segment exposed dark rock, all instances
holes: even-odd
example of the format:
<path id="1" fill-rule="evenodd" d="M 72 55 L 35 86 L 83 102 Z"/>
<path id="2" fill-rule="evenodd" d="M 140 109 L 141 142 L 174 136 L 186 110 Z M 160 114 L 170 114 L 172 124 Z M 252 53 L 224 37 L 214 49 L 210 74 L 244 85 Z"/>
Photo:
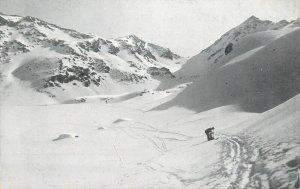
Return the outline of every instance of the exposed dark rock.
<path id="1" fill-rule="evenodd" d="M 167 77 L 172 78 L 176 77 L 170 72 L 170 70 L 164 67 L 160 68 L 154 67 L 150 67 L 149 69 L 148 67 L 147 73 L 148 73 L 152 76 Z"/>
<path id="2" fill-rule="evenodd" d="M 300 157 L 299 157 L 297 158 L 296 158 L 287 162 L 286 164 L 288 167 L 292 167 L 291 168 L 300 166 Z"/>
<path id="3" fill-rule="evenodd" d="M 51 87 L 56 84 L 61 83 L 67 83 L 71 82 L 75 80 L 80 82 L 86 87 L 90 86 L 92 82 L 96 85 L 99 86 L 101 81 L 101 77 L 96 74 L 98 73 L 94 72 L 90 72 L 92 71 L 88 68 L 84 68 L 79 66 L 71 66 L 73 67 L 69 67 L 64 70 L 61 71 L 61 73 L 50 77 L 46 82 L 46 83 L 44 86 L 44 88 Z"/>
<path id="4" fill-rule="evenodd" d="M 9 42 L 5 41 L 1 47 L 2 47 L 0 51 L 2 53 L 10 53 L 14 52 L 17 53 L 21 53 L 19 52 L 24 53 L 29 52 L 29 48 L 28 50 L 27 46 L 16 40 L 11 40 L 13 41 L 7 41 Z"/>
<path id="5" fill-rule="evenodd" d="M 106 63 L 102 60 L 98 59 L 94 59 L 94 61 L 89 63 L 89 67 L 94 70 L 101 73 L 109 73 L 110 71 L 110 67 L 106 65 Z"/>
<path id="6" fill-rule="evenodd" d="M 233 49 L 233 43 L 230 43 L 226 46 L 225 51 L 225 55 L 229 54 Z"/>
<path id="7" fill-rule="evenodd" d="M 114 46 L 115 45 L 110 44 L 112 45 L 109 45 L 109 49 L 108 52 L 115 55 L 121 50 L 119 48 Z"/>
<path id="8" fill-rule="evenodd" d="M 112 69 L 110 73 L 111 78 L 114 79 L 121 81 L 128 82 L 141 82 L 147 79 L 148 79 L 147 76 L 137 74 L 126 72 L 122 72 L 116 69 Z"/>
<path id="9" fill-rule="evenodd" d="M 174 55 L 168 48 L 167 51 L 164 52 L 159 56 L 165 58 L 172 60 L 173 60 L 174 56 Z"/>
<path id="10" fill-rule="evenodd" d="M 150 51 L 146 50 L 144 54 L 145 59 L 146 58 L 149 58 L 154 60 L 158 60 L 156 58 Z"/>

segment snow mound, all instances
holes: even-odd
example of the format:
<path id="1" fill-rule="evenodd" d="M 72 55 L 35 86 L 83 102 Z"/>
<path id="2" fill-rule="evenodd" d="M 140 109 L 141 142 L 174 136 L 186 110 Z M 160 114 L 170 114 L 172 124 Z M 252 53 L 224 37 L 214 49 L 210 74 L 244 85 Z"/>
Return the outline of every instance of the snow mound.
<path id="1" fill-rule="evenodd" d="M 114 124 L 127 121 L 131 121 L 133 119 L 127 118 L 120 118 L 116 119 L 113 123 Z"/>
<path id="2" fill-rule="evenodd" d="M 56 138 L 51 141 L 63 140 L 62 139 L 74 138 L 78 138 L 79 136 L 75 134 L 61 134 Z"/>

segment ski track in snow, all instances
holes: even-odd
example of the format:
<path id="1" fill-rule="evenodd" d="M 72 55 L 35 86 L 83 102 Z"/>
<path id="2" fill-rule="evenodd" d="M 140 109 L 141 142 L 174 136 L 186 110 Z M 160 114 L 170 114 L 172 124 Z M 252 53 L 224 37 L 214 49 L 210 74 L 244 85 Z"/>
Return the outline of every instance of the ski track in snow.
<path id="1" fill-rule="evenodd" d="M 204 186 L 207 188 L 212 188 L 241 189 L 246 188 L 251 180 L 251 174 L 253 163 L 256 159 L 258 154 L 256 149 L 251 145 L 251 139 L 245 138 L 241 136 L 220 135 L 218 144 L 222 144 L 222 149 L 220 159 L 220 163 L 216 167 L 218 169 L 207 176 L 202 178 L 205 184 Z"/>
<path id="2" fill-rule="evenodd" d="M 269 188 L 269 182 L 271 175 L 268 175 L 267 172 L 259 172 L 257 166 L 259 166 L 260 148 L 255 147 L 255 138 L 243 135 L 236 136 L 224 135 L 220 135 L 215 145 L 221 145 L 220 161 L 217 164 L 213 165 L 213 171 L 207 175 L 203 175 L 200 170 L 194 170 L 192 171 L 188 168 L 181 167 L 180 170 L 176 165 L 168 166 L 158 160 L 160 156 L 154 157 L 149 160 L 138 163 L 139 167 L 133 174 L 139 174 L 138 170 L 142 170 L 149 173 L 151 175 L 154 171 L 161 179 L 162 183 L 168 182 L 172 182 L 176 183 L 176 187 L 183 188 L 213 188 L 236 189 L 261 188 Z M 118 140 L 118 132 L 121 132 L 135 139 L 148 140 L 152 145 L 161 155 L 170 153 L 165 141 L 171 136 L 158 136 L 161 134 L 170 134 L 173 139 L 184 142 L 195 138 L 175 133 L 158 130 L 152 130 L 147 128 L 131 127 L 118 127 L 112 128 L 115 133 L 115 142 L 114 149 L 120 161 L 120 166 L 125 167 L 122 156 L 118 152 L 119 141 Z M 123 181 L 121 178 L 118 185 L 122 185 Z M 181 140 L 183 136 L 186 136 L 185 140 Z M 147 133 L 140 132 L 139 130 L 145 131 Z M 195 146 L 194 142 L 191 146 Z M 174 149 L 171 151 L 175 151 L 178 149 Z M 148 132 L 152 133 L 150 136 Z M 126 177 L 131 174 L 129 173 Z"/>
<path id="3" fill-rule="evenodd" d="M 142 166 L 147 170 L 151 172 L 158 172 L 158 174 L 162 174 L 169 178 L 171 177 L 181 183 L 181 186 L 185 188 L 199 188 L 200 185 L 206 188 L 218 188 L 237 189 L 241 189 L 246 188 L 251 180 L 250 179 L 253 162 L 257 159 L 257 153 L 256 151 L 249 142 L 248 139 L 242 139 L 242 137 L 234 136 L 220 135 L 219 140 L 217 144 L 222 145 L 222 150 L 220 156 L 220 163 L 216 165 L 216 171 L 215 171 L 208 175 L 197 175 L 197 171 L 195 171 L 196 175 L 194 174 L 186 174 L 190 171 L 186 170 L 179 170 L 175 167 L 169 167 L 159 163 L 155 159 L 141 163 Z M 166 153 L 167 149 L 163 141 L 159 144 L 150 137 L 144 135 L 141 137 L 144 137 L 153 143 L 153 145 L 158 151 L 162 153 Z M 161 137 L 159 140 L 163 140 Z M 123 133 L 125 131 L 122 129 Z"/>
<path id="4" fill-rule="evenodd" d="M 199 188 L 199 184 L 206 188 L 218 188 L 237 189 L 241 189 L 246 188 L 250 181 L 250 176 L 252 168 L 253 162 L 257 158 L 257 154 L 255 150 L 248 141 L 237 136 L 233 136 L 221 135 L 219 138 L 220 142 L 216 144 L 222 144 L 222 151 L 220 155 L 220 163 L 216 167 L 218 168 L 214 172 L 206 176 L 196 175 L 189 175 L 192 177 L 187 177 L 181 174 L 173 167 L 166 167 L 162 165 L 158 165 L 155 161 L 150 163 L 145 163 L 144 166 L 151 167 L 151 170 L 162 172 L 177 179 L 186 188 Z M 181 172 L 184 174 L 185 171 Z"/>
<path id="5" fill-rule="evenodd" d="M 231 136 L 221 135 L 220 137 L 223 147 L 221 157 L 221 169 L 228 183 L 224 188 L 232 189 L 245 188 L 250 181 L 250 175 L 253 163 L 257 157 L 257 154 L 254 148 L 252 148 L 248 141 L 237 136 Z"/>
<path id="6" fill-rule="evenodd" d="M 172 178 L 180 183 L 182 187 L 189 188 L 198 188 L 199 185 L 206 186 L 205 188 L 216 188 L 239 189 L 248 188 L 252 181 L 251 176 L 252 167 L 258 156 L 258 149 L 255 149 L 252 143 L 252 139 L 245 136 L 240 136 L 220 135 L 216 145 L 221 145 L 221 151 L 219 164 L 215 165 L 216 169 L 208 175 L 197 175 L 196 171 L 192 171 L 196 174 L 189 174 L 189 170 L 182 170 L 178 171 L 176 167 L 171 167 L 158 163 L 155 158 L 145 162 L 140 163 L 145 170 L 152 172 L 156 172 L 161 175 L 164 175 L 168 178 Z M 125 167 L 122 156 L 118 151 L 119 145 L 119 133 L 122 133 L 134 139 L 141 140 L 148 140 L 156 151 L 162 155 L 169 152 L 165 140 L 171 139 L 184 142 L 195 138 L 177 133 L 164 131 L 153 128 L 146 124 L 142 124 L 146 128 L 134 126 L 127 127 L 129 126 L 109 127 L 113 130 L 115 141 L 113 147 L 121 167 Z M 121 179 L 120 184 L 123 182 Z M 193 147 L 196 144 L 192 144 Z"/>

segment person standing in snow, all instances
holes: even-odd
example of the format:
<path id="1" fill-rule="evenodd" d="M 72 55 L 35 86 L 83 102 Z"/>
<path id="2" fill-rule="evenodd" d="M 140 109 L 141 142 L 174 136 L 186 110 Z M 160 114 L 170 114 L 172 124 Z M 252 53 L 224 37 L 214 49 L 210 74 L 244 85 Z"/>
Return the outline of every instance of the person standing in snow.
<path id="1" fill-rule="evenodd" d="M 209 141 L 214 139 L 213 135 L 214 133 L 214 127 L 210 127 L 212 128 L 209 128 L 205 130 L 205 134 L 207 135 L 207 140 Z"/>

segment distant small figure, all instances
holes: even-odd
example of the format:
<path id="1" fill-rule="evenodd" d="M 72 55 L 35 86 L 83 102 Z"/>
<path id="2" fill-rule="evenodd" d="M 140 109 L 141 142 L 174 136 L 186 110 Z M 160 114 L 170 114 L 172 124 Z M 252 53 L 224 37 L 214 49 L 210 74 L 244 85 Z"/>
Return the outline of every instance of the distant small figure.
<path id="1" fill-rule="evenodd" d="M 209 128 L 205 130 L 205 134 L 207 135 L 207 140 L 209 141 L 214 139 L 214 127 L 210 127 L 212 128 Z"/>
<path id="2" fill-rule="evenodd" d="M 108 100 L 106 99 L 105 101 L 107 105 Z"/>

